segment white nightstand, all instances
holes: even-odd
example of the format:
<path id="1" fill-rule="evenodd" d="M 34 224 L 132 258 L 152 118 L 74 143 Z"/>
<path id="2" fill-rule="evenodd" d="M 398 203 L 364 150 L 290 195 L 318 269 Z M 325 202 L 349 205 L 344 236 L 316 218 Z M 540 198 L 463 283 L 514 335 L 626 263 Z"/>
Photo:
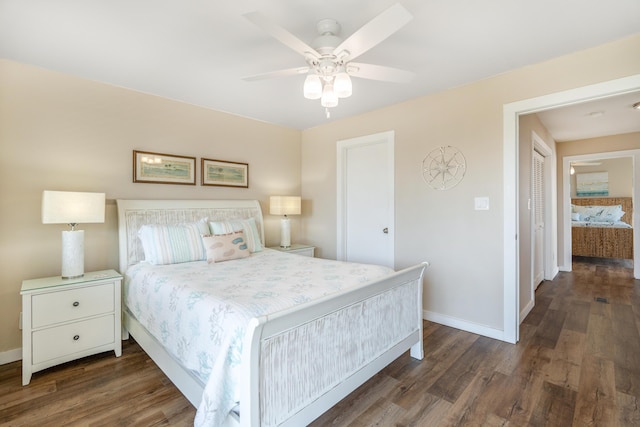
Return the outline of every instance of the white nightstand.
<path id="1" fill-rule="evenodd" d="M 113 270 L 86 273 L 83 277 L 75 279 L 63 279 L 59 276 L 22 281 L 21 291 L 22 299 L 23 333 L 22 384 L 27 385 L 30 381 L 32 373 L 82 357 L 114 349 L 117 358 L 122 354 L 121 331 L 121 288 L 122 276 Z"/>
<path id="2" fill-rule="evenodd" d="M 310 257 L 314 257 L 315 247 L 313 246 L 298 244 L 293 244 L 288 248 L 284 248 L 277 246 L 270 247 L 268 248 L 284 252 L 297 254 Z"/>

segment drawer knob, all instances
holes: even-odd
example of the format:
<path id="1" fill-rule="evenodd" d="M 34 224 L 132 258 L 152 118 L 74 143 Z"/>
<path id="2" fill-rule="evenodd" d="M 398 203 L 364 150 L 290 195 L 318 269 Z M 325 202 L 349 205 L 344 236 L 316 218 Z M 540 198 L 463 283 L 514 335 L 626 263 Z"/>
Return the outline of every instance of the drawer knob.
<path id="1" fill-rule="evenodd" d="M 78 339 L 80 338 L 79 335 L 75 335 L 73 338 L 74 341 L 80 340 Z"/>
<path id="2" fill-rule="evenodd" d="M 76 307 L 80 306 L 79 305 L 79 303 L 80 302 L 77 301 L 73 302 L 73 306 Z"/>

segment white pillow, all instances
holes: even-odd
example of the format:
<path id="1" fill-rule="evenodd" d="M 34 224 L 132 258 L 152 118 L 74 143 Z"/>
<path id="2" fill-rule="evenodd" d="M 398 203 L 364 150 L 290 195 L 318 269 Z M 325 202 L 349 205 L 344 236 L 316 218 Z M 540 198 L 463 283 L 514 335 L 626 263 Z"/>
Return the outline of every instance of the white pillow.
<path id="1" fill-rule="evenodd" d="M 258 232 L 257 226 L 254 218 L 249 218 L 247 219 L 237 219 L 226 221 L 210 222 L 209 224 L 210 230 L 212 234 L 226 234 L 237 231 L 244 231 L 247 244 L 250 252 L 258 252 L 263 250 L 263 246 L 260 235 Z"/>
<path id="2" fill-rule="evenodd" d="M 601 206 L 577 206 L 572 206 L 573 213 L 579 213 L 581 220 L 593 222 L 613 222 L 620 221 L 624 213 L 621 205 Z"/>
<path id="3" fill-rule="evenodd" d="M 139 229 L 138 234 L 141 241 L 145 255 L 145 260 L 151 264 L 158 265 L 179 263 L 195 261 L 202 261 L 206 259 L 206 252 L 202 242 L 201 235 L 210 233 L 205 219 L 197 222 L 173 225 L 144 225 Z"/>
<path id="4" fill-rule="evenodd" d="M 206 258 L 208 263 L 214 263 L 229 260 L 245 258 L 251 255 L 246 242 L 244 230 L 227 234 L 217 235 L 202 235 L 202 239 L 206 252 Z"/>

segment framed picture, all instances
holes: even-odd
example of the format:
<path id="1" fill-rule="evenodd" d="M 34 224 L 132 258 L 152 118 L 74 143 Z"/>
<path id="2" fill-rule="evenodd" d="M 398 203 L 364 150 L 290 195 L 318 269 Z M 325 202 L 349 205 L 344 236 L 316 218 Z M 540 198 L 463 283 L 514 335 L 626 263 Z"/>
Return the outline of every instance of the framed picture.
<path id="1" fill-rule="evenodd" d="M 137 151 L 133 150 L 133 182 L 142 183 L 156 183 L 171 184 L 196 185 L 195 175 L 196 157 L 191 157 L 149 152 Z"/>
<path id="2" fill-rule="evenodd" d="M 248 188 L 248 164 L 210 159 L 202 158 L 201 171 L 202 177 L 201 184 L 205 186 L 216 186 L 239 187 Z"/>
<path id="3" fill-rule="evenodd" d="M 584 173 L 576 175 L 576 195 L 579 197 L 585 197 L 608 196 L 608 172 L 596 172 L 592 173 Z"/>

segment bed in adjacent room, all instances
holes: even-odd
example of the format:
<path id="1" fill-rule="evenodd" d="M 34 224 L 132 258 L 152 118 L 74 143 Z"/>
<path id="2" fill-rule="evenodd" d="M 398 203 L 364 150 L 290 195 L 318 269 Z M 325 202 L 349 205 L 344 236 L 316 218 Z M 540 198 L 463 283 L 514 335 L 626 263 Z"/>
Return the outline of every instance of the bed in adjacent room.
<path id="1" fill-rule="evenodd" d="M 259 202 L 246 200 L 204 201 L 118 200 L 120 251 L 120 268 L 125 277 L 123 304 L 124 327 L 184 394 L 197 409 L 195 426 L 229 426 L 306 425 L 407 350 L 416 358 L 422 359 L 422 277 L 426 262 L 398 272 L 381 266 L 347 263 L 300 256 L 264 248 L 263 220 Z"/>
<path id="2" fill-rule="evenodd" d="M 633 259 L 633 206 L 631 197 L 584 197 L 572 199 L 572 255 L 576 256 L 606 258 Z"/>

